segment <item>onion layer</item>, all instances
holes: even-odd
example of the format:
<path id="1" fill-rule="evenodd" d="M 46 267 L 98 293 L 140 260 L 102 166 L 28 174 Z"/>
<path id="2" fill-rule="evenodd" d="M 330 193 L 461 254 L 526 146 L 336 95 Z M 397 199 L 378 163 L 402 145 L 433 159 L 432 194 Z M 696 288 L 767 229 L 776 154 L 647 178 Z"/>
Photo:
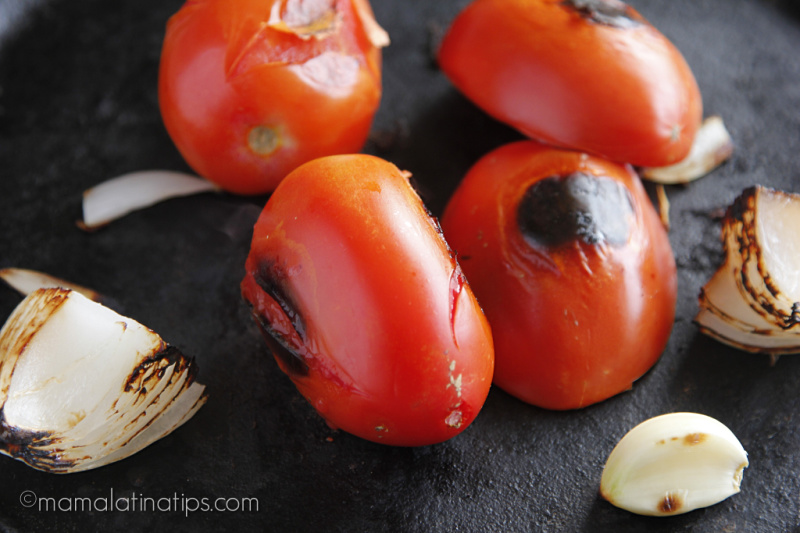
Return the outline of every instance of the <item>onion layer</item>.
<path id="1" fill-rule="evenodd" d="M 163 200 L 217 190 L 216 185 L 192 175 L 173 171 L 153 170 L 129 173 L 106 181 L 84 192 L 83 199 L 83 220 L 77 224 L 84 230 L 94 230 L 136 210 L 151 206 Z"/>
<path id="2" fill-rule="evenodd" d="M 699 179 L 712 171 L 731 156 L 734 148 L 732 140 L 721 118 L 717 116 L 711 116 L 704 120 L 696 135 L 690 151 L 687 157 L 675 164 L 663 167 L 648 167 L 641 170 L 641 177 L 654 182 L 664 184 L 684 184 Z"/>

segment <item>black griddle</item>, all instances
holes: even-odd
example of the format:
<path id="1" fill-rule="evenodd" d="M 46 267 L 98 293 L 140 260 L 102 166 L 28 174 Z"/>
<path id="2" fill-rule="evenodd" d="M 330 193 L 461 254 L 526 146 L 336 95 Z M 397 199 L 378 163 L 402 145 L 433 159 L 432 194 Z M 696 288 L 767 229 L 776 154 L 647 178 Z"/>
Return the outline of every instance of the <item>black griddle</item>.
<path id="1" fill-rule="evenodd" d="M 723 259 L 719 233 L 721 211 L 746 187 L 759 184 L 800 193 L 800 16 L 793 0 L 632 0 L 632 4 L 679 47 L 694 71 L 703 94 L 706 115 L 721 114 L 737 145 L 733 158 L 712 174 L 688 186 L 669 187 L 671 238 L 679 268 L 679 298 L 674 332 L 660 362 L 627 393 L 576 412 L 552 412 L 529 406 L 494 388 L 475 423 L 449 442 L 421 448 L 391 448 L 330 430 L 271 359 L 238 291 L 253 223 L 267 198 L 212 194 L 174 200 L 128 216 L 90 235 L 78 229 L 82 191 L 112 176 L 143 169 L 188 170 L 160 123 L 156 86 L 160 49 L 167 18 L 181 6 L 181 0 L 0 0 L 0 267 L 34 268 L 92 287 L 113 299 L 121 312 L 144 323 L 197 360 L 210 400 L 184 427 L 129 459 L 90 472 L 68 475 L 45 474 L 0 456 L 0 531 L 267 531 L 282 532 L 737 531 L 798 531 L 800 521 L 800 358 L 785 356 L 773 366 L 767 356 L 742 353 L 701 335 L 693 323 L 699 290 Z M 481 155 L 521 135 L 492 120 L 461 96 L 437 68 L 433 52 L 446 27 L 468 0 L 372 0 L 376 16 L 394 40 L 384 54 L 384 97 L 366 150 L 409 170 L 427 206 L 438 216 L 464 173 Z M 713 507 L 666 519 L 641 518 L 611 506 L 597 495 L 603 464 L 615 444 L 630 428 L 649 417 L 673 411 L 696 411 L 718 418 L 738 435 L 750 457 L 741 493 Z M 12 289 L 0 287 L 0 317 L 6 318 L 21 299 Z M 229 511 L 192 510 L 204 501 L 212 505 L 221 497 Z M 26 507 L 32 495 L 55 504 Z"/>

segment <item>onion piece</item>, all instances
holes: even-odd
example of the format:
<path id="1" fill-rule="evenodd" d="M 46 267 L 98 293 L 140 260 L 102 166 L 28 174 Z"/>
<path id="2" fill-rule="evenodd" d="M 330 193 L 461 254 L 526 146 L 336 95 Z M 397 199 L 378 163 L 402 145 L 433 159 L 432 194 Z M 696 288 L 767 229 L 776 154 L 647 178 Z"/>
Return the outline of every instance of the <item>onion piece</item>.
<path id="1" fill-rule="evenodd" d="M 800 352 L 800 272 L 797 267 L 800 263 L 800 236 L 795 229 L 800 226 L 800 196 L 759 186 L 745 190 L 728 209 L 723 222 L 722 235 L 726 253 L 726 261 L 701 290 L 699 297 L 700 310 L 694 320 L 702 332 L 724 343 L 749 352 L 777 355 Z"/>
<path id="2" fill-rule="evenodd" d="M 36 469 L 54 473 L 71 473 L 95 468 L 127 457 L 168 434 L 188 420 L 206 402 L 205 387 L 195 382 L 197 368 L 193 360 L 165 342 L 155 333 L 134 320 L 120 315 L 72 290 L 61 288 L 47 288 L 34 291 L 19 304 L 0 332 L 0 453 L 22 461 Z"/>
<path id="3" fill-rule="evenodd" d="M 379 48 L 387 47 L 390 43 L 390 36 L 379 24 L 376 20 L 372 8 L 367 0 L 354 0 L 353 4 L 356 12 L 372 45 Z"/>
<path id="4" fill-rule="evenodd" d="M 641 169 L 640 173 L 643 178 L 662 184 L 684 184 L 695 180 L 708 174 L 731 156 L 733 152 L 733 142 L 720 116 L 711 116 L 704 120 L 696 135 L 690 151 L 687 157 L 675 164 L 663 167 L 650 167 Z"/>
<path id="5" fill-rule="evenodd" d="M 83 197 L 83 220 L 78 222 L 78 226 L 85 230 L 96 229 L 132 212 L 155 204 L 168 199 L 219 190 L 217 186 L 206 180 L 181 172 L 157 170 L 129 173 L 106 181 L 84 192 Z"/>
<path id="6" fill-rule="evenodd" d="M 107 299 L 95 290 L 40 272 L 28 269 L 14 268 L 5 268 L 0 270 L 0 279 L 6 282 L 9 286 L 25 296 L 41 288 L 66 288 L 80 293 L 89 299 L 96 302 L 101 303 Z"/>
<path id="7" fill-rule="evenodd" d="M 670 228 L 670 203 L 665 189 L 663 185 L 659 184 L 656 188 L 658 211 L 659 216 L 664 227 L 668 232 Z"/>

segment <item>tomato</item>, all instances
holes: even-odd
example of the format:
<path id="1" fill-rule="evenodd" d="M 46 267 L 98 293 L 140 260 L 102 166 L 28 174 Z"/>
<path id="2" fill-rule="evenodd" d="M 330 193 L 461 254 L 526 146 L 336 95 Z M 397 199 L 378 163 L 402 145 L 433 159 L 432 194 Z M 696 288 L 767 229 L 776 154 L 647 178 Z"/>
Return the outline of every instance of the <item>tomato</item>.
<path id="1" fill-rule="evenodd" d="M 241 290 L 280 368 L 290 377 L 299 391 L 330 425 L 371 441 L 404 446 L 428 445 L 448 439 L 463 431 L 478 414 L 490 390 L 493 368 L 493 345 L 489 326 L 439 228 L 401 171 L 382 159 L 365 155 L 343 155 L 321 158 L 297 168 L 275 189 L 256 224 Z"/>
<path id="2" fill-rule="evenodd" d="M 448 77 L 468 98 L 495 118 L 509 124 L 528 136 L 550 144 L 598 154 L 617 161 L 643 166 L 665 166 L 683 159 L 688 153 L 702 117 L 701 96 L 692 72 L 680 53 L 667 39 L 630 7 L 617 0 L 475 0 L 458 15 L 447 32 L 439 52 L 439 64 Z"/>
<path id="3" fill-rule="evenodd" d="M 183 157 L 197 173 L 229 191 L 240 194 L 259 194 L 272 191 L 283 177 L 300 164 L 320 156 L 358 151 L 363 147 L 381 96 L 381 48 L 389 39 L 375 21 L 367 0 L 189 0 L 168 22 L 161 58 L 159 78 L 159 103 L 165 127 Z"/>
<path id="4" fill-rule="evenodd" d="M 446 207 L 441 223 L 446 237 L 453 247 L 492 327 L 496 353 L 495 384 L 521 400 L 550 409 L 572 409 L 598 402 L 627 389 L 656 362 L 664 349 L 673 324 L 676 301 L 676 267 L 667 234 L 640 181 L 630 167 L 581 153 L 553 148 L 534 141 L 521 141 L 501 147 L 483 157 L 471 168 Z"/>

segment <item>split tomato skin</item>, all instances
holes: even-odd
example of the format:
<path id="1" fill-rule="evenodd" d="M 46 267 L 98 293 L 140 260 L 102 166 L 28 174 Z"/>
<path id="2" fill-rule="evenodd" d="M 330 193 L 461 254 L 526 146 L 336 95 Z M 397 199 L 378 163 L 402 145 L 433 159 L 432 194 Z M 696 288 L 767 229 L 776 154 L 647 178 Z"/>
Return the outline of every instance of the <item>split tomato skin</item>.
<path id="1" fill-rule="evenodd" d="M 515 397 L 541 407 L 558 410 L 573 409 L 596 403 L 626 390 L 656 362 L 666 346 L 675 315 L 677 280 L 675 262 L 666 232 L 639 179 L 628 166 L 576 152 L 552 148 L 533 141 L 522 141 L 501 147 L 480 159 L 465 177 L 445 209 L 441 224 L 491 324 L 496 352 L 494 383 Z"/>
<path id="2" fill-rule="evenodd" d="M 403 172 L 382 159 L 366 155 L 329 156 L 307 163 L 292 172 L 272 194 L 255 226 L 241 291 L 280 368 L 290 377 L 299 391 L 330 425 L 371 441 L 400 446 L 420 446 L 444 441 L 460 433 L 475 419 L 490 390 L 494 360 L 491 330 L 436 221 L 431 218 Z"/>
<path id="3" fill-rule="evenodd" d="M 364 145 L 381 98 L 381 47 L 388 44 L 388 37 L 376 23 L 367 0 L 320 0 L 301 3 L 296 0 L 196 0 L 187 2 L 168 22 L 161 57 L 159 76 L 159 103 L 164 125 L 183 158 L 196 172 L 229 192 L 247 195 L 270 193 L 284 176 L 302 163 L 321 156 L 359 151 Z"/>
<path id="4" fill-rule="evenodd" d="M 672 43 L 629 6 L 616 0 L 475 0 L 456 17 L 443 40 L 438 57 L 440 66 L 456 87 L 478 106 L 495 118 L 514 127 L 529 137 L 554 145 L 598 154 L 616 161 L 651 167 L 671 165 L 687 156 L 702 118 L 702 100 L 695 78 L 684 58 Z"/>

